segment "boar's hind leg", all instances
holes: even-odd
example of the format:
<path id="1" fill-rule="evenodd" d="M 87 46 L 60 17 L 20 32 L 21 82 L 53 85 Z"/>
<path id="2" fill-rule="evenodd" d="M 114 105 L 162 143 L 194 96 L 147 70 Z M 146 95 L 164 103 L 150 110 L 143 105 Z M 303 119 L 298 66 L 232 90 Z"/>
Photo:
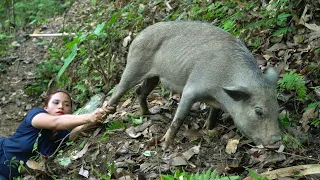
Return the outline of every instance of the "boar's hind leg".
<path id="1" fill-rule="evenodd" d="M 208 118 L 205 124 L 205 127 L 208 129 L 213 129 L 217 123 L 218 119 L 219 121 L 219 116 L 221 112 L 221 109 L 215 107 L 211 107 L 210 110 Z"/>
<path id="2" fill-rule="evenodd" d="M 151 114 L 148 108 L 147 101 L 147 97 L 152 90 L 156 87 L 159 81 L 159 77 L 154 77 L 146 79 L 145 79 L 142 84 L 135 90 L 136 94 L 137 94 L 141 109 L 141 113 L 145 115 L 147 114 Z"/>
<path id="3" fill-rule="evenodd" d="M 171 144 L 173 144 L 174 139 L 179 129 L 183 123 L 183 122 L 188 114 L 189 111 L 194 102 L 194 98 L 195 94 L 191 92 L 189 93 L 183 91 L 182 95 L 177 111 L 171 124 L 169 128 L 166 133 L 162 139 L 163 140 L 165 140 L 163 147 L 164 150 L 168 148 Z"/>

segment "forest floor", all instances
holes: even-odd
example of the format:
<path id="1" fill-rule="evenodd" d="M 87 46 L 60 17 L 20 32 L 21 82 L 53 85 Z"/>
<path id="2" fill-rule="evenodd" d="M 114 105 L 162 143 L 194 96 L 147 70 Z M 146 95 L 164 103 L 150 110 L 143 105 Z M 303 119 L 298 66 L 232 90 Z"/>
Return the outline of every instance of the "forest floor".
<path id="1" fill-rule="evenodd" d="M 202 129 L 208 113 L 208 108 L 205 104 L 197 103 L 193 106 L 187 119 L 177 135 L 174 148 L 167 151 L 162 151 L 158 141 L 165 133 L 170 124 L 179 101 L 179 95 L 163 97 L 162 89 L 156 89 L 148 99 L 151 111 L 157 115 L 138 118 L 139 108 L 137 100 L 131 97 L 124 99 L 119 105 L 117 111 L 114 115 L 109 115 L 105 126 L 110 128 L 110 122 L 121 120 L 126 124 L 135 125 L 126 129 L 121 128 L 106 132 L 101 128 L 93 130 L 75 142 L 76 146 L 66 148 L 63 153 L 57 153 L 55 158 L 49 159 L 46 163 L 46 170 L 35 171 L 30 174 L 40 179 L 50 176 L 59 179 L 69 178 L 74 179 L 103 179 L 103 176 L 108 174 L 112 168 L 111 162 L 114 162 L 116 171 L 109 174 L 115 179 L 125 178 L 138 179 L 151 179 L 158 178 L 160 174 L 171 174 L 171 170 L 180 169 L 190 172 L 212 168 L 217 170 L 217 174 L 240 175 L 243 180 L 248 174 L 248 168 L 260 173 L 274 170 L 302 165 L 311 165 L 302 167 L 293 168 L 278 172 L 279 176 L 284 175 L 289 179 L 320 179 L 319 171 L 320 153 L 320 135 L 316 129 L 310 130 L 310 134 L 301 147 L 294 149 L 269 149 L 256 147 L 250 141 L 245 139 L 237 130 L 232 121 L 226 114 L 221 114 L 221 123 L 212 130 Z M 9 52 L 7 56 L 0 59 L 0 63 L 6 66 L 6 71 L 0 73 L 0 136 L 11 136 L 26 114 L 33 107 L 42 106 L 43 98 L 26 95 L 25 88 L 34 83 L 38 63 L 44 61 L 47 52 L 48 44 L 53 43 L 56 37 L 27 37 L 31 32 L 20 32 L 14 49 Z M 48 24 L 39 27 L 40 33 L 56 33 L 62 28 L 64 19 L 60 17 L 56 17 Z M 86 7 L 86 1 L 78 1 L 70 9 L 68 15 L 77 15 L 77 10 Z M 298 129 L 290 130 L 299 137 Z M 302 172 L 307 170 L 318 172 L 314 174 Z M 296 52 L 307 50 L 302 48 Z M 121 123 L 116 124 L 121 127 Z"/>

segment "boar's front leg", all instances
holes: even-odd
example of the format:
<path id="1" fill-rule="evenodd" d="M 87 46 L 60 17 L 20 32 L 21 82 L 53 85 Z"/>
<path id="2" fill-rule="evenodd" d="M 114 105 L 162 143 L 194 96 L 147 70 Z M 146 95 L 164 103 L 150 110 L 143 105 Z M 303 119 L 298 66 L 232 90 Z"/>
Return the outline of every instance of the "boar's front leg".
<path id="1" fill-rule="evenodd" d="M 164 140 L 162 148 L 164 150 L 166 150 L 169 146 L 173 144 L 174 139 L 179 129 L 183 123 L 183 122 L 188 114 L 190 109 L 194 102 L 194 93 L 192 92 L 188 92 L 184 90 L 176 113 L 172 122 L 169 128 L 166 133 L 162 139 L 162 141 Z"/>
<path id="2" fill-rule="evenodd" d="M 143 85 L 138 86 L 135 91 L 137 95 L 141 109 L 141 113 L 144 115 L 148 115 L 151 114 L 148 108 L 147 101 L 147 97 L 152 90 L 156 87 L 159 81 L 159 77 L 153 77 L 151 78 L 145 79 L 142 84 Z"/>

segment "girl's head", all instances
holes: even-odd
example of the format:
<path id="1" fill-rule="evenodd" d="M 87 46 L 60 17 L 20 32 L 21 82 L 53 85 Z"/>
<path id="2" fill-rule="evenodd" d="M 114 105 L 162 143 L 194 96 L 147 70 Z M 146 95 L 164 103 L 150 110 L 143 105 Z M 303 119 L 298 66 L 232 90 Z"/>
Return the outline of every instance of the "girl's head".
<path id="1" fill-rule="evenodd" d="M 45 100 L 44 108 L 48 113 L 52 115 L 56 115 L 71 114 L 72 112 L 72 103 L 71 96 L 64 90 L 59 90 L 52 91 L 47 97 Z"/>

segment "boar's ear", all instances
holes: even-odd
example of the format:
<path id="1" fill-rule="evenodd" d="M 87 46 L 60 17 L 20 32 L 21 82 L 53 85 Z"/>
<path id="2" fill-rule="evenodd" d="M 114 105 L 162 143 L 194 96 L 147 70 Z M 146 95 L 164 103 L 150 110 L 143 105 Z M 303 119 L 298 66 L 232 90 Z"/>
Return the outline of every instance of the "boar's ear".
<path id="1" fill-rule="evenodd" d="M 247 88 L 240 86 L 232 86 L 230 87 L 223 87 L 223 90 L 232 98 L 236 101 L 245 100 L 249 99 L 250 97 L 250 93 Z"/>
<path id="2" fill-rule="evenodd" d="M 265 74 L 268 80 L 273 83 L 276 84 L 278 80 L 278 74 L 276 70 L 274 69 L 276 68 L 271 67 L 267 69 Z"/>

